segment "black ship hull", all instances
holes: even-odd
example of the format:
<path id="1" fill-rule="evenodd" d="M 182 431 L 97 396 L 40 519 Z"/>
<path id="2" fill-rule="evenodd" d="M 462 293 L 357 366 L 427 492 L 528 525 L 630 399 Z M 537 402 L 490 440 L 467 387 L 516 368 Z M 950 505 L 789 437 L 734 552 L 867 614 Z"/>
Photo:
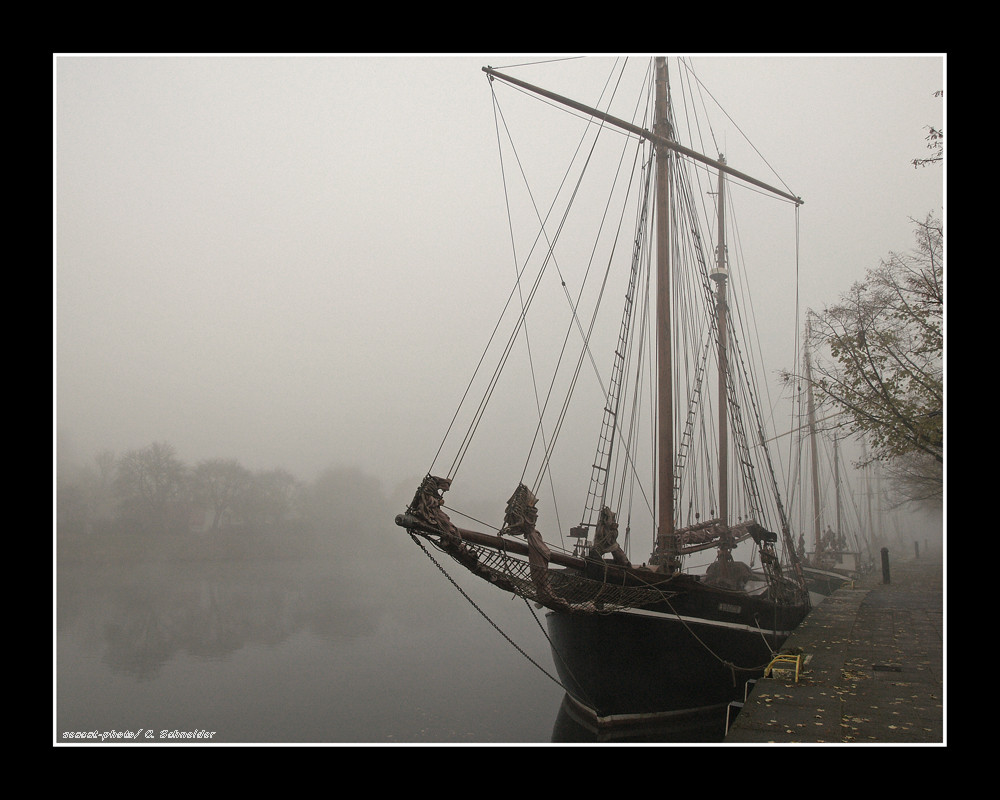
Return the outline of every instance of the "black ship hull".
<path id="1" fill-rule="evenodd" d="M 743 700 L 747 681 L 761 676 L 781 645 L 808 612 L 808 605 L 783 606 L 748 597 L 738 610 L 735 603 L 728 610 L 731 620 L 684 615 L 682 597 L 674 599 L 675 613 L 624 611 L 607 614 L 550 612 L 546 615 L 556 669 L 570 699 L 598 725 L 632 725 L 695 712 L 723 711 L 731 702 Z"/>

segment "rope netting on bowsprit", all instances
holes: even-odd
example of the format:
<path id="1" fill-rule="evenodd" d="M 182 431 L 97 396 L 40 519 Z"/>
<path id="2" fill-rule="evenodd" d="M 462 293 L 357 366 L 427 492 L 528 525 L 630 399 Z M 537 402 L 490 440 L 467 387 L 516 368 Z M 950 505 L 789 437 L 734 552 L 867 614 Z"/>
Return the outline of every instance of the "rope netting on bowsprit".
<path id="1" fill-rule="evenodd" d="M 502 589 L 552 609 L 598 613 L 610 613 L 628 608 L 640 608 L 671 598 L 674 593 L 648 587 L 621 585 L 580 575 L 568 570 L 536 565 L 505 551 L 463 542 L 442 546 L 446 553 L 473 573 Z"/>

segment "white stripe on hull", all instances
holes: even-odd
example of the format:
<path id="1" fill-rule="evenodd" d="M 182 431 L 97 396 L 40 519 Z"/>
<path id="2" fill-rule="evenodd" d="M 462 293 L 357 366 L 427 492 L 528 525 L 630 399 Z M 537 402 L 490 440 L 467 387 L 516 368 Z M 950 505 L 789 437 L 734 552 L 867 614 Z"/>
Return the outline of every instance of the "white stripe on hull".
<path id="1" fill-rule="evenodd" d="M 776 631 L 770 628 L 766 629 L 748 625 L 744 623 L 729 622 L 675 614 L 669 614 L 641 609 L 629 609 L 615 612 L 621 614 L 647 617 L 661 619 L 666 622 L 679 621 L 689 624 L 700 624 L 729 629 L 742 630 L 754 633 L 763 633 L 768 635 L 788 637 L 792 631 Z"/>

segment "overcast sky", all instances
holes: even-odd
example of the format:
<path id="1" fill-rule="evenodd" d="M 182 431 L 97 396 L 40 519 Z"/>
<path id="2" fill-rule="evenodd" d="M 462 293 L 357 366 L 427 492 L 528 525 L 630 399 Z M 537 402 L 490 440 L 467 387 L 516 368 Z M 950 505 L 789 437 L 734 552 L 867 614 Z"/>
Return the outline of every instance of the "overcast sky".
<path id="1" fill-rule="evenodd" d="M 425 470 L 498 310 L 497 287 L 509 287 L 510 267 L 490 91 L 482 65 L 500 67 L 543 58 L 486 54 L 466 56 L 56 56 L 54 90 L 56 191 L 54 272 L 56 425 L 82 461 L 104 448 L 119 453 L 165 440 L 187 464 L 209 457 L 235 458 L 251 469 L 282 467 L 307 481 L 329 464 L 357 466 L 382 478 L 388 488 Z M 694 56 L 690 61 L 705 86 L 804 204 L 801 210 L 800 301 L 807 308 L 830 304 L 889 253 L 913 246 L 913 219 L 944 209 L 944 171 L 940 165 L 915 170 L 910 160 L 925 155 L 927 126 L 944 126 L 945 59 L 941 56 Z M 607 73 L 610 60 L 560 66 L 553 88 L 588 103 L 594 99 L 593 75 Z M 739 169 L 736 130 L 719 130 L 730 164 Z M 544 82 L 542 66 L 523 78 Z M 786 272 L 773 292 L 790 288 Z M 745 171 L 773 182 L 753 164 Z M 503 269 L 504 282 L 494 284 L 489 276 Z M 426 392 L 429 378 L 441 392 Z"/>

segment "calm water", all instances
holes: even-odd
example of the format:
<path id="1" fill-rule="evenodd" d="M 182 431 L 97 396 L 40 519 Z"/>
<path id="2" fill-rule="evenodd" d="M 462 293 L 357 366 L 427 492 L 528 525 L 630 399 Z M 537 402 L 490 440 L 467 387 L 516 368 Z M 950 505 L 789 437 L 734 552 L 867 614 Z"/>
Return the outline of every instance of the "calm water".
<path id="1" fill-rule="evenodd" d="M 410 543 L 403 562 L 374 564 L 346 560 L 191 562 L 60 566 L 57 573 L 55 742 L 64 744 L 63 732 L 142 732 L 139 741 L 164 743 L 161 732 L 212 732 L 211 739 L 187 740 L 220 744 L 256 743 L 405 744 L 533 744 L 605 741 L 575 724 L 562 707 L 563 689 L 540 669 L 554 675 L 548 643 L 527 605 L 448 567 L 468 596 L 468 600 Z M 692 729 L 637 732 L 615 742 L 721 742 L 724 721 L 711 720 Z M 476 603 L 527 654 L 522 656 L 471 604 Z"/>

